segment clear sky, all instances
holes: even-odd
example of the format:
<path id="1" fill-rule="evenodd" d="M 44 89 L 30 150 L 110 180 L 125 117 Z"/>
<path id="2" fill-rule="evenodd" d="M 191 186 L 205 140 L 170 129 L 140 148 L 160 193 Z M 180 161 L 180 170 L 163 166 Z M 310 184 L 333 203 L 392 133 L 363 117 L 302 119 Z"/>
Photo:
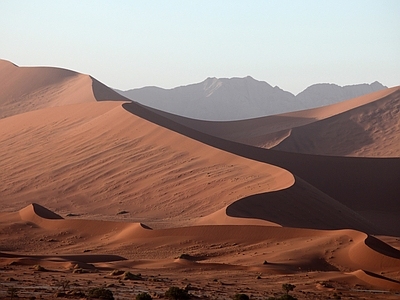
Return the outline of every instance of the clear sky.
<path id="1" fill-rule="evenodd" d="M 0 0 L 0 58 L 9 60 L 20 66 L 55 66 L 70 69 L 91 75 L 109 86 L 123 90 L 151 85 L 167 88 L 199 82 L 208 77 L 243 77 L 248 75 L 280 87 L 296 94 L 313 83 L 330 82 L 342 85 L 378 81 L 388 86 L 400 85 L 400 0 L 303 1 L 299 0 L 254 1 L 164 0 L 124 1 L 58 0 L 40 1 Z"/>

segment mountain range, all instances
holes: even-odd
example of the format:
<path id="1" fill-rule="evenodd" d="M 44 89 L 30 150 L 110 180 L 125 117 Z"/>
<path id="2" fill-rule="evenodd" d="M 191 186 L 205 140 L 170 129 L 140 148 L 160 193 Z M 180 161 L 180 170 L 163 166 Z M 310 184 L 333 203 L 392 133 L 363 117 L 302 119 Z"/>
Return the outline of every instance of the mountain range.
<path id="1" fill-rule="evenodd" d="M 273 87 L 266 82 L 257 80 L 248 76 L 243 78 L 208 78 L 202 82 L 178 87 L 171 89 L 165 89 L 152 86 L 124 91 L 116 90 L 120 94 L 132 100 L 153 108 L 174 114 L 195 119 L 221 121 L 248 119 L 319 107 L 339 102 L 383 89 L 388 88 L 377 81 L 370 84 L 361 84 L 342 86 L 329 83 L 322 83 L 311 85 L 299 94 L 295 95 L 278 87 Z"/>

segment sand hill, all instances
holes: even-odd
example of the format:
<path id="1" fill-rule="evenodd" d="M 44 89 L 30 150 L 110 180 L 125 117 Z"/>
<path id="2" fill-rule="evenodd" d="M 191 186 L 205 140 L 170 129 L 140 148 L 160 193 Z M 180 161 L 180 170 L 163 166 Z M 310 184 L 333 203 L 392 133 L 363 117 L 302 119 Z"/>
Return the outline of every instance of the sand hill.
<path id="1" fill-rule="evenodd" d="M 245 120 L 235 121 L 219 122 L 196 120 L 155 110 L 154 111 L 181 124 L 205 133 L 229 140 L 241 143 L 269 149 L 275 149 L 285 151 L 324 155 L 374 157 L 398 157 L 400 153 L 398 138 L 399 126 L 399 87 L 394 87 L 328 106 L 312 109 L 277 115 Z"/>
<path id="2" fill-rule="evenodd" d="M 0 118 L 4 118 L 10 116 L 30 111 L 48 107 L 61 106 L 71 104 L 104 100 L 126 100 L 126 99 L 88 75 L 85 75 L 68 70 L 58 68 L 44 67 L 19 67 L 8 61 L 4 60 L 0 60 Z"/>
<path id="3" fill-rule="evenodd" d="M 127 269 L 141 271 L 145 279 L 139 289 L 145 290 L 165 288 L 173 283 L 180 285 L 188 270 L 201 285 L 197 290 L 200 295 L 227 299 L 241 286 L 246 285 L 258 298 L 266 296 L 259 290 L 261 282 L 277 293 L 281 284 L 289 280 L 316 297 L 325 297 L 334 289 L 353 293 L 352 288 L 359 287 L 358 296 L 368 292 L 361 289 L 400 290 L 400 256 L 395 237 L 400 235 L 398 223 L 399 159 L 359 158 L 305 154 L 271 150 L 224 139 L 183 124 L 182 119 L 127 101 L 102 84 L 85 75 L 55 68 L 20 68 L 3 61 L 0 76 L 16 79 L 8 81 L 1 100 L 3 117 L 0 121 L 0 146 L 2 153 L 0 166 L 0 265 L 4 271 L 0 276 L 20 277 L 18 285 L 30 289 L 33 283 L 42 280 L 49 283 L 50 277 L 38 277 L 26 269 L 39 264 L 50 270 L 49 275 L 62 280 L 61 276 L 76 276 L 74 269 L 96 284 L 115 282 L 120 278 L 105 274 L 114 269 Z M 362 107 L 358 99 L 346 109 L 325 109 L 323 113 L 309 112 L 298 117 L 324 121 Z M 147 270 L 168 276 L 169 280 L 151 280 Z M 113 291 L 125 298 L 131 287 L 121 285 Z M 388 92 L 388 98 L 374 96 L 363 104 L 379 102 L 372 99 L 394 99 L 396 94 Z M 215 275 L 229 284 L 209 285 Z M 390 246 L 370 234 L 393 235 L 383 238 L 395 247 Z"/>

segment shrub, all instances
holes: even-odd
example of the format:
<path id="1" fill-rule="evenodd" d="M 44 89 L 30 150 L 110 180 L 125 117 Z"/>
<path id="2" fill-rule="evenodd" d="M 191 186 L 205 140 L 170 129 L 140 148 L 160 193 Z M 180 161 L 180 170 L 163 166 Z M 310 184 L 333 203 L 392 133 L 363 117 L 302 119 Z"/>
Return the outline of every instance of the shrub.
<path id="1" fill-rule="evenodd" d="M 138 274 L 134 274 L 128 271 L 127 271 L 122 274 L 121 279 L 126 280 L 143 280 L 143 278 L 142 278 L 140 273 Z"/>
<path id="2" fill-rule="evenodd" d="M 286 293 L 287 296 L 291 290 L 292 292 L 296 286 L 289 283 L 285 284 L 282 284 L 282 288 Z"/>
<path id="3" fill-rule="evenodd" d="M 15 298 L 19 298 L 18 297 L 17 293 L 18 289 L 14 287 L 9 287 L 7 292 L 10 297 L 11 300 Z"/>
<path id="4" fill-rule="evenodd" d="M 152 300 L 152 298 L 148 293 L 144 292 L 145 293 L 141 293 L 137 295 L 135 299 L 138 300 Z"/>
<path id="5" fill-rule="evenodd" d="M 241 294 L 239 293 L 235 295 L 233 299 L 236 300 L 248 300 L 250 299 L 248 295 L 244 294 Z"/>
<path id="6" fill-rule="evenodd" d="M 109 290 L 104 288 L 93 288 L 89 290 L 88 295 L 89 298 L 101 299 L 110 300 L 114 300 L 114 299 L 112 291 Z"/>
<path id="7" fill-rule="evenodd" d="M 165 293 L 165 297 L 172 300 L 185 300 L 190 298 L 190 297 L 186 290 L 176 287 L 170 287 Z"/>

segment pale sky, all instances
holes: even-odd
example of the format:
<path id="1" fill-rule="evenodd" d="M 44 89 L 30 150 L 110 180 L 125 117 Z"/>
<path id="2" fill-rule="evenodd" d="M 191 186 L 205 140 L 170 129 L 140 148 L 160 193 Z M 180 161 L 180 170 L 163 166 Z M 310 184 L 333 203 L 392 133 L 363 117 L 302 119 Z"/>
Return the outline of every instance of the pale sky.
<path id="1" fill-rule="evenodd" d="M 294 1 L 234 1 L 184 0 L 142 1 L 38 0 L 34 1 L 0 0 L 0 57 L 21 66 L 55 66 L 73 70 L 91 75 L 109 86 L 123 90 L 151 85 L 167 88 L 199 82 L 209 77 L 243 77 L 248 75 L 296 94 L 314 83 L 328 82 L 343 85 L 378 81 L 388 86 L 400 85 L 400 0 Z"/>

